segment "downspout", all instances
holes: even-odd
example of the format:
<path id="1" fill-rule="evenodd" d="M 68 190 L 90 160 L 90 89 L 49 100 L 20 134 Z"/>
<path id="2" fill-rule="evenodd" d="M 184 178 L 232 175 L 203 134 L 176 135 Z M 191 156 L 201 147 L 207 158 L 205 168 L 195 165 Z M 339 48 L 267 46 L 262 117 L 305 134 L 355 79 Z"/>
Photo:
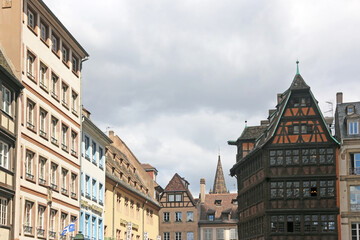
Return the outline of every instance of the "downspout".
<path id="1" fill-rule="evenodd" d="M 112 216 L 113 216 L 112 223 L 113 227 L 112 225 L 113 232 L 112 235 L 112 239 L 114 239 L 115 230 L 114 226 L 115 216 L 115 190 L 118 185 L 118 183 L 116 183 L 116 184 L 113 188 L 113 212 Z"/>

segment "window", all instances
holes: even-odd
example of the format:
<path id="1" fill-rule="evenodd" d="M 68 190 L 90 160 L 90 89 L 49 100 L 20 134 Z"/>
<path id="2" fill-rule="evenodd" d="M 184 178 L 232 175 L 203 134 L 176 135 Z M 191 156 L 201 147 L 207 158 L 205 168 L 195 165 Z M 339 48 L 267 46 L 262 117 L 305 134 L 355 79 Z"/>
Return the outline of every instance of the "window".
<path id="1" fill-rule="evenodd" d="M 187 232 L 187 240 L 194 240 L 193 237 L 193 232 Z"/>
<path id="2" fill-rule="evenodd" d="M 300 185 L 299 181 L 287 181 L 286 184 L 286 198 L 299 198 L 299 194 L 300 190 L 299 189 Z"/>
<path id="3" fill-rule="evenodd" d="M 45 185 L 46 184 L 45 175 L 46 163 L 46 159 L 42 157 L 40 157 L 39 160 L 39 184 Z"/>
<path id="4" fill-rule="evenodd" d="M 33 170 L 33 161 L 34 153 L 30 152 L 31 151 L 26 151 L 26 178 L 32 180 L 34 179 Z"/>
<path id="5" fill-rule="evenodd" d="M 168 200 L 169 202 L 173 202 L 174 200 L 174 194 L 168 194 Z"/>
<path id="6" fill-rule="evenodd" d="M 333 180 L 329 180 L 327 181 L 320 181 L 320 197 L 334 197 L 335 195 L 335 181 Z"/>
<path id="7" fill-rule="evenodd" d="M 350 135 L 359 134 L 359 126 L 358 128 L 359 122 L 357 121 L 349 121 L 348 126 L 348 132 Z"/>
<path id="8" fill-rule="evenodd" d="M 293 134 L 299 134 L 299 125 L 293 125 Z"/>
<path id="9" fill-rule="evenodd" d="M 76 178 L 77 180 L 77 175 L 72 173 L 71 176 L 71 197 L 75 198 L 76 196 L 76 189 L 77 183 Z"/>
<path id="10" fill-rule="evenodd" d="M 360 210 L 360 186 L 358 185 L 354 185 L 356 186 L 350 186 L 350 210 L 353 212 L 359 212 Z"/>
<path id="11" fill-rule="evenodd" d="M 96 153 L 97 147 L 95 142 L 93 140 L 92 143 L 92 159 L 93 163 L 97 164 L 97 158 Z"/>
<path id="12" fill-rule="evenodd" d="M 237 229 L 230 229 L 230 240 L 237 240 L 238 238 Z"/>
<path id="13" fill-rule="evenodd" d="M 8 213 L 7 215 L 8 209 L 8 200 L 6 198 L 0 197 L 0 225 L 8 225 L 7 220 L 8 222 Z"/>
<path id="14" fill-rule="evenodd" d="M 324 232 L 334 232 L 335 230 L 335 215 L 320 215 L 321 231 Z"/>
<path id="15" fill-rule="evenodd" d="M 96 233 L 96 228 L 97 230 L 96 224 L 97 220 L 96 222 L 96 217 L 93 216 L 92 218 L 91 227 L 91 236 L 93 236 L 92 240 L 93 239 L 95 239 Z"/>
<path id="16" fill-rule="evenodd" d="M 25 216 L 24 233 L 31 234 L 33 232 L 32 221 L 32 211 L 33 203 L 28 201 L 26 201 L 25 204 Z"/>
<path id="17" fill-rule="evenodd" d="M 182 220 L 182 213 L 180 212 L 175 212 L 175 221 L 177 222 L 181 222 Z"/>
<path id="18" fill-rule="evenodd" d="M 85 136 L 84 138 L 85 152 L 86 150 L 85 154 L 85 158 L 89 160 L 90 160 L 90 141 L 88 136 Z"/>
<path id="19" fill-rule="evenodd" d="M 352 238 L 350 239 L 355 240 L 360 240 L 360 223 L 351 223 L 351 236 Z"/>
<path id="20" fill-rule="evenodd" d="M 56 76 L 53 72 L 52 75 L 51 79 L 52 83 L 51 82 L 52 87 L 51 92 L 52 92 L 52 96 L 57 99 L 58 97 L 58 76 Z"/>
<path id="21" fill-rule="evenodd" d="M 55 190 L 57 189 L 57 168 L 58 166 L 54 163 L 52 163 L 51 166 L 51 188 Z"/>
<path id="22" fill-rule="evenodd" d="M 204 234 L 204 240 L 212 240 L 212 230 L 213 229 L 207 228 L 203 230 Z"/>
<path id="23" fill-rule="evenodd" d="M 63 83 L 62 86 L 62 104 L 66 107 L 68 107 L 68 101 L 67 97 L 68 93 L 68 87 L 67 85 Z"/>
<path id="24" fill-rule="evenodd" d="M 178 202 L 182 201 L 182 195 L 180 194 L 176 194 L 175 197 L 176 199 L 174 200 Z"/>
<path id="25" fill-rule="evenodd" d="M 270 195 L 272 199 L 279 198 L 283 198 L 284 196 L 284 182 L 271 182 L 270 185 Z"/>
<path id="26" fill-rule="evenodd" d="M 44 228 L 44 217 L 45 207 L 43 206 L 38 206 L 38 229 L 37 227 L 38 236 L 44 236 L 45 231 Z"/>
<path id="27" fill-rule="evenodd" d="M 360 175 L 360 153 L 351 153 L 350 156 L 350 174 L 353 175 Z"/>
<path id="28" fill-rule="evenodd" d="M 298 165 L 299 163 L 299 150 L 297 149 L 293 150 L 286 150 L 285 153 L 285 157 L 286 165 Z"/>
<path id="29" fill-rule="evenodd" d="M 165 222 L 169 222 L 170 220 L 170 213 L 168 212 L 164 212 L 163 215 L 163 221 Z"/>
<path id="30" fill-rule="evenodd" d="M 51 38 L 52 44 L 52 51 L 57 54 L 59 49 L 59 40 L 57 36 L 53 34 L 52 34 Z"/>
<path id="31" fill-rule="evenodd" d="M 12 98 L 12 94 L 10 90 L 3 86 L 2 87 L 2 92 L 1 90 L 2 96 L 2 110 L 6 113 L 11 116 L 11 108 Z"/>
<path id="32" fill-rule="evenodd" d="M 85 195 L 89 200 L 90 198 L 90 183 L 91 185 L 90 180 L 90 178 L 87 174 L 85 177 L 85 181 L 86 187 Z"/>
<path id="33" fill-rule="evenodd" d="M 180 232 L 175 232 L 175 240 L 182 240 L 182 233 Z"/>
<path id="34" fill-rule="evenodd" d="M 304 218 L 304 231 L 307 232 L 318 232 L 319 224 L 318 219 L 318 215 L 305 215 Z"/>
<path id="35" fill-rule="evenodd" d="M 67 225 L 66 220 L 67 222 L 67 214 L 65 213 L 61 213 L 61 226 L 60 227 L 61 231 L 64 230 Z"/>
<path id="36" fill-rule="evenodd" d="M 96 179 L 93 179 L 92 182 L 92 199 L 93 201 L 97 201 L 97 183 Z"/>
<path id="37" fill-rule="evenodd" d="M 64 125 L 62 125 L 62 149 L 67 151 L 68 147 L 67 139 L 68 127 Z"/>
<path id="38" fill-rule="evenodd" d="M 353 105 L 349 105 L 348 107 L 347 105 L 347 115 L 350 115 L 354 113 L 354 106 Z"/>
<path id="39" fill-rule="evenodd" d="M 69 59 L 68 53 L 69 53 L 68 49 L 63 43 L 62 50 L 62 58 L 63 62 L 67 64 L 67 63 Z"/>
<path id="40" fill-rule="evenodd" d="M 50 215 L 50 224 L 49 228 L 50 232 L 49 234 L 50 236 L 52 231 L 54 234 L 55 230 L 55 219 L 57 211 L 52 209 L 51 208 Z"/>
<path id="41" fill-rule="evenodd" d="M 188 222 L 192 222 L 193 220 L 193 212 L 192 211 L 188 211 L 187 214 L 187 220 Z"/>
<path id="42" fill-rule="evenodd" d="M 76 156 L 77 152 L 76 150 L 77 148 L 77 135 L 76 133 L 72 131 L 71 136 L 71 153 Z"/>
<path id="43" fill-rule="evenodd" d="M 72 71 L 76 73 L 78 72 L 78 61 L 76 57 L 72 57 Z"/>
<path id="44" fill-rule="evenodd" d="M 42 22 L 40 22 L 40 37 L 42 40 L 46 42 L 48 37 L 48 27 Z"/>
<path id="45" fill-rule="evenodd" d="M 317 182 L 315 181 L 304 181 L 303 184 L 303 197 L 316 197 L 317 195 L 318 190 L 317 189 Z"/>
<path id="46" fill-rule="evenodd" d="M 283 232 L 285 231 L 284 226 L 284 216 L 280 215 L 281 216 L 271 216 L 270 221 L 270 226 L 271 232 Z"/>
<path id="47" fill-rule="evenodd" d="M 57 145 L 58 144 L 57 137 L 57 128 L 58 120 L 56 118 L 52 117 L 51 124 L 51 142 Z"/>
<path id="48" fill-rule="evenodd" d="M 331 148 L 323 148 L 319 149 L 319 158 L 320 164 L 333 164 L 334 162 L 334 150 Z"/>
<path id="49" fill-rule="evenodd" d="M 29 50 L 27 53 L 27 76 L 31 78 L 33 81 L 35 78 L 35 72 L 34 68 L 35 64 L 35 57 L 32 53 L 31 54 Z"/>
<path id="50" fill-rule="evenodd" d="M 27 14 L 28 12 L 27 18 L 28 16 L 28 25 L 31 29 L 35 30 L 36 22 L 36 16 L 35 16 L 33 11 L 29 9 L 28 8 Z"/>
<path id="51" fill-rule="evenodd" d="M 271 150 L 270 153 L 270 165 L 273 166 L 278 165 L 282 165 L 283 163 L 283 150 Z"/>
<path id="52" fill-rule="evenodd" d="M 66 189 L 68 189 L 67 184 L 67 178 L 68 170 L 64 169 L 62 169 L 62 192 L 63 194 L 67 194 L 68 190 Z"/>
<path id="53" fill-rule="evenodd" d="M 78 96 L 73 90 L 72 95 L 72 112 L 76 114 L 77 112 L 78 107 L 77 106 L 77 100 Z"/>
<path id="54" fill-rule="evenodd" d="M 85 215 L 85 224 L 84 228 L 85 226 L 84 234 L 85 238 L 89 238 L 90 236 L 90 215 L 86 214 Z"/>
<path id="55" fill-rule="evenodd" d="M 102 170 L 103 169 L 104 159 L 104 157 L 103 148 L 99 147 L 99 166 Z"/>
<path id="56" fill-rule="evenodd" d="M 222 200 L 215 200 L 214 203 L 216 206 L 221 206 L 221 204 Z"/>
<path id="57" fill-rule="evenodd" d="M 102 240 L 103 238 L 103 233 L 101 232 L 103 232 L 102 228 L 103 230 L 103 224 L 102 219 L 99 218 L 98 221 L 98 240 Z"/>
<path id="58" fill-rule="evenodd" d="M 34 122 L 35 122 L 34 119 L 34 111 L 35 105 L 32 101 L 28 100 L 27 103 L 27 127 L 33 130 L 35 129 Z"/>
<path id="59" fill-rule="evenodd" d="M 216 229 L 217 235 L 217 240 L 223 240 L 224 238 L 224 229 L 220 228 L 218 228 Z"/>
<path id="60" fill-rule="evenodd" d="M 41 136 L 46 138 L 47 134 L 46 133 L 46 120 L 47 112 L 44 110 L 40 108 L 40 115 L 39 119 L 40 117 L 39 126 L 39 132 Z"/>
<path id="61" fill-rule="evenodd" d="M 5 143 L 1 141 L 0 142 L 0 166 L 4 168 L 9 169 L 9 146 Z"/>
<path id="62" fill-rule="evenodd" d="M 214 214 L 209 214 L 208 217 L 209 222 L 210 221 L 214 221 Z"/>
<path id="63" fill-rule="evenodd" d="M 163 235 L 163 240 L 170 240 L 170 232 L 164 232 Z"/>
<path id="64" fill-rule="evenodd" d="M 103 202 L 103 184 L 99 183 L 99 202 L 102 206 Z"/>

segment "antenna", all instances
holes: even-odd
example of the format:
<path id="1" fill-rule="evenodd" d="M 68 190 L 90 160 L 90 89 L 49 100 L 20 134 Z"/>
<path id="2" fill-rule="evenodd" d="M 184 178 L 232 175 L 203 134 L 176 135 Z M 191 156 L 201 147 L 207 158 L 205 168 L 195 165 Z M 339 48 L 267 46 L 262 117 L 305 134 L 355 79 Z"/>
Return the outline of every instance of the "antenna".
<path id="1" fill-rule="evenodd" d="M 333 117 L 333 102 L 331 101 L 326 101 L 327 104 L 330 105 L 330 109 L 324 112 L 326 113 L 331 112 L 331 116 Z"/>

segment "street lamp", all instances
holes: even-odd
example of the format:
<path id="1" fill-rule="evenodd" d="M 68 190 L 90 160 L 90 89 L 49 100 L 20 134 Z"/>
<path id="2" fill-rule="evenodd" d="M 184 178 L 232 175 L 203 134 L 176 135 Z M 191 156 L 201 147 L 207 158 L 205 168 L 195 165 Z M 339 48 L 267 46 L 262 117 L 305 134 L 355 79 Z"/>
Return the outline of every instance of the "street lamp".
<path id="1" fill-rule="evenodd" d="M 82 234 L 80 230 L 77 235 L 76 233 L 76 235 L 74 239 L 75 240 L 84 240 L 85 239 L 83 234 Z"/>

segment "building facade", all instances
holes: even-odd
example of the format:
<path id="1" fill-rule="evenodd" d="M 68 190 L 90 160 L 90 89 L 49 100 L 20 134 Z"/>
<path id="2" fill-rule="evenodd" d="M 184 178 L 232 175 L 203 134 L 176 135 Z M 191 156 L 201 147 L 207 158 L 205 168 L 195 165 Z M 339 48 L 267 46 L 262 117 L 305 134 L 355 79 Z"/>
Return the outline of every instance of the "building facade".
<path id="1" fill-rule="evenodd" d="M 196 202 L 193 197 L 188 187 L 189 183 L 185 179 L 181 177 L 176 173 L 170 181 L 163 191 L 160 196 L 160 203 L 161 207 L 160 212 L 160 234 L 163 240 L 198 240 L 198 226 L 197 207 Z"/>
<path id="2" fill-rule="evenodd" d="M 105 216 L 104 214 L 105 206 L 104 207 L 105 202 L 104 198 L 105 192 L 105 155 L 106 147 L 112 142 L 90 119 L 90 112 L 83 108 L 82 121 L 82 143 L 81 166 L 81 203 L 80 228 L 86 239 L 97 240 L 103 240 Z"/>
<path id="3" fill-rule="evenodd" d="M 109 137 L 113 142 L 108 148 L 106 155 L 106 170 L 105 193 L 105 204 L 106 208 L 105 215 L 105 219 L 104 236 L 106 240 L 123 240 L 127 239 L 136 240 L 140 240 L 144 239 L 155 240 L 159 235 L 159 216 L 160 204 L 156 201 L 155 180 L 144 169 L 139 161 L 122 140 L 117 136 L 115 136 L 113 131 L 109 131 Z"/>
<path id="4" fill-rule="evenodd" d="M 213 188 L 207 195 L 205 192 L 205 179 L 200 179 L 200 197 L 198 203 L 198 235 L 200 240 L 234 240 L 238 239 L 237 226 L 238 221 L 237 212 L 238 204 L 236 199 L 237 195 L 236 193 L 230 193 L 227 189 L 220 158 L 219 155 Z"/>
<path id="5" fill-rule="evenodd" d="M 15 200 L 16 180 L 16 156 L 18 143 L 19 139 L 17 137 L 17 125 L 19 113 L 19 99 L 20 93 L 23 88 L 23 86 L 19 80 L 14 76 L 10 67 L 6 59 L 1 50 L 0 51 L 0 84 L 1 88 L 0 95 L 1 93 L 0 130 L 0 239 L 9 240 L 13 238 L 15 221 Z"/>
<path id="6" fill-rule="evenodd" d="M 3 1 L 0 11 L 1 19 L 0 42 L 14 69 L 15 76 L 20 79 L 25 88 L 20 98 L 19 133 L 20 142 L 17 150 L 16 169 L 17 176 L 15 210 L 14 239 L 59 239 L 61 231 L 71 222 L 78 218 L 80 209 L 79 204 L 80 154 L 80 124 L 81 64 L 88 54 L 42 0 L 15 0 L 11 1 Z M 69 239 L 68 233 L 65 239 Z"/>
<path id="7" fill-rule="evenodd" d="M 298 72 L 295 77 L 289 89 L 278 95 L 278 103 L 275 111 L 271 110 L 265 129 L 252 128 L 254 134 L 245 138 L 240 137 L 237 141 L 229 141 L 229 144 L 237 146 L 237 161 L 231 170 L 231 175 L 237 177 L 239 210 L 239 239 L 338 239 L 340 222 L 338 218 L 339 209 L 337 201 L 339 194 L 337 176 L 337 160 L 339 143 L 332 137 L 310 88 Z M 243 135 L 247 135 L 250 129 L 246 128 Z"/>
<path id="8" fill-rule="evenodd" d="M 335 133 L 336 137 L 341 143 L 341 147 L 339 153 L 339 159 L 338 163 L 339 169 L 339 192 L 343 194 L 340 195 L 340 211 L 341 233 L 341 239 L 352 239 L 356 240 L 360 239 L 360 133 L 359 129 L 360 117 L 360 102 L 343 102 L 343 93 L 337 93 L 337 103 L 335 115 Z"/>

